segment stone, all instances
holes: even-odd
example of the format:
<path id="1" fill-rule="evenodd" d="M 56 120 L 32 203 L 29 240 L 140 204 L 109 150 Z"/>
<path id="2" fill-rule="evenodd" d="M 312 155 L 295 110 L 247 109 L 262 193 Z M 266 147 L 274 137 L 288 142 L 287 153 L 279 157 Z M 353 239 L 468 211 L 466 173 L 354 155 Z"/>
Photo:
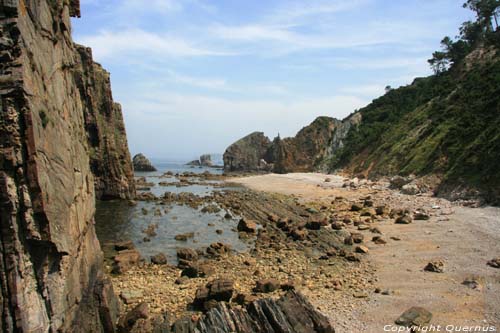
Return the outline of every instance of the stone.
<path id="1" fill-rule="evenodd" d="M 351 233 L 351 237 L 352 237 L 354 243 L 358 243 L 358 244 L 363 242 L 364 238 L 364 235 L 360 233 Z"/>
<path id="2" fill-rule="evenodd" d="M 197 252 L 193 249 L 189 248 L 180 248 L 175 252 L 177 252 L 177 256 L 180 260 L 181 259 L 188 261 L 197 261 L 199 257 Z"/>
<path id="3" fill-rule="evenodd" d="M 151 163 L 143 154 L 139 153 L 133 157 L 133 166 L 135 171 L 144 172 L 150 172 L 157 171 L 157 170 Z"/>
<path id="4" fill-rule="evenodd" d="M 308 235 L 308 231 L 305 229 L 301 229 L 295 228 L 297 229 L 293 229 L 290 233 L 290 235 L 294 240 L 298 241 L 301 241 L 306 239 Z"/>
<path id="5" fill-rule="evenodd" d="M 118 252 L 118 254 L 114 256 L 113 270 L 113 273 L 122 274 L 127 271 L 134 266 L 138 265 L 142 260 L 140 253 L 135 249 L 133 250 L 125 250 Z"/>
<path id="6" fill-rule="evenodd" d="M 412 180 L 413 179 L 409 177 L 395 176 L 390 179 L 390 188 L 395 189 L 400 189 L 405 185 L 411 182 Z"/>
<path id="7" fill-rule="evenodd" d="M 151 262 L 154 264 L 159 265 L 163 265 L 167 264 L 167 259 L 165 255 L 166 254 L 160 253 L 157 254 L 151 257 Z"/>
<path id="8" fill-rule="evenodd" d="M 414 220 L 429 220 L 430 218 L 430 216 L 426 211 L 420 210 L 414 212 L 413 217 Z"/>
<path id="9" fill-rule="evenodd" d="M 443 273 L 444 271 L 444 263 L 441 261 L 434 261 L 430 262 L 424 267 L 424 271 L 432 272 L 437 273 Z"/>
<path id="10" fill-rule="evenodd" d="M 130 332 L 136 323 L 140 319 L 147 319 L 149 316 L 149 309 L 147 303 L 141 303 L 135 307 L 124 315 L 119 321 L 118 326 L 118 333 L 126 333 Z"/>
<path id="11" fill-rule="evenodd" d="M 429 324 L 432 319 L 432 313 L 424 308 L 420 307 L 412 307 L 404 312 L 395 322 L 398 325 L 409 327 L 423 327 L 428 324 Z"/>
<path id="12" fill-rule="evenodd" d="M 141 291 L 135 290 L 124 290 L 120 293 L 120 297 L 124 302 L 126 304 L 131 304 L 135 303 L 140 300 L 143 296 L 143 294 Z"/>
<path id="13" fill-rule="evenodd" d="M 386 242 L 381 236 L 374 236 L 372 239 L 372 240 L 375 244 L 382 245 L 387 244 L 387 240 Z"/>
<path id="14" fill-rule="evenodd" d="M 257 225 L 255 221 L 243 219 L 241 219 L 238 224 L 237 229 L 238 231 L 242 232 L 251 233 L 255 233 L 257 229 Z"/>
<path id="15" fill-rule="evenodd" d="M 189 238 L 193 238 L 194 237 L 194 233 L 192 232 L 189 233 L 179 234 L 174 237 L 175 240 L 180 241 L 184 241 L 184 242 L 188 240 Z"/>
<path id="16" fill-rule="evenodd" d="M 369 217 L 377 215 L 376 211 L 377 210 L 371 207 L 366 207 L 368 208 L 363 208 L 361 212 L 360 211 L 360 216 L 367 216 Z"/>
<path id="17" fill-rule="evenodd" d="M 196 262 L 189 262 L 186 267 L 182 270 L 181 276 L 185 276 L 189 278 L 196 278 L 200 277 L 203 278 L 212 276 L 215 272 L 215 271 L 209 264 Z"/>
<path id="18" fill-rule="evenodd" d="M 357 246 L 355 249 L 357 253 L 367 254 L 369 251 L 369 249 L 365 246 L 359 245 L 361 246 Z"/>
<path id="19" fill-rule="evenodd" d="M 318 221 L 314 220 L 316 221 L 311 221 L 307 222 L 306 227 L 307 229 L 312 230 L 320 230 L 323 225 L 324 224 L 320 221 Z"/>
<path id="20" fill-rule="evenodd" d="M 389 215 L 390 213 L 390 208 L 386 205 L 376 206 L 376 214 L 382 216 Z"/>
<path id="21" fill-rule="evenodd" d="M 226 244 L 219 242 L 215 243 L 212 243 L 206 250 L 207 254 L 212 255 L 223 255 L 229 253 L 231 250 L 231 246 L 228 244 Z"/>
<path id="22" fill-rule="evenodd" d="M 474 289 L 480 291 L 482 290 L 482 285 L 479 278 L 477 277 L 469 277 L 463 280 L 462 284 L 472 289 Z"/>
<path id="23" fill-rule="evenodd" d="M 256 282 L 256 286 L 254 290 L 254 291 L 264 293 L 269 293 L 277 290 L 280 288 L 280 284 L 278 280 L 274 279 L 270 278 L 272 279 L 267 279 L 259 280 Z"/>
<path id="24" fill-rule="evenodd" d="M 206 302 L 208 302 L 212 300 L 219 301 L 229 302 L 233 296 L 234 290 L 234 281 L 227 279 L 222 278 L 220 279 L 216 279 L 197 289 L 193 303 L 196 307 L 200 308 L 204 308 Z"/>
<path id="25" fill-rule="evenodd" d="M 397 224 L 408 224 L 412 223 L 412 219 L 411 216 L 408 215 L 398 216 L 395 222 Z"/>
<path id="26" fill-rule="evenodd" d="M 415 184 L 405 184 L 401 189 L 401 193 L 408 195 L 415 195 L 419 193 L 420 193 L 420 191 L 419 187 Z"/>
<path id="27" fill-rule="evenodd" d="M 500 268 L 500 257 L 496 258 L 495 258 L 487 262 L 487 266 L 488 265 L 494 268 Z"/>
<path id="28" fill-rule="evenodd" d="M 117 251 L 127 250 L 131 250 L 135 249 L 135 245 L 134 244 L 131 240 L 127 240 L 127 241 L 118 242 L 114 244 L 114 249 Z"/>
<path id="29" fill-rule="evenodd" d="M 351 205 L 351 209 L 350 210 L 354 212 L 357 212 L 362 210 L 363 209 L 363 205 L 358 203 L 355 203 Z"/>

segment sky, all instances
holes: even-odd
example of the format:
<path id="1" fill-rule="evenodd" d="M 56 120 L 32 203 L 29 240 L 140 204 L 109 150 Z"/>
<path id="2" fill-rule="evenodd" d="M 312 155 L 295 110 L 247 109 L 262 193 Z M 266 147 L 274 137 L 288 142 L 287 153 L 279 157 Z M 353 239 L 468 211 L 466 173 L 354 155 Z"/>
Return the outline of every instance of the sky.
<path id="1" fill-rule="evenodd" d="M 152 158 L 170 160 L 190 160 L 204 153 L 221 153 L 234 141 L 254 131 L 261 131 L 273 139 L 278 133 L 283 137 L 291 136 L 319 116 L 328 116 L 342 119 L 384 93 L 386 85 L 394 87 L 410 84 L 414 78 L 432 74 L 427 61 L 444 36 L 456 36 L 461 23 L 472 18 L 472 13 L 462 8 L 460 0 L 409 0 L 399 1 L 377 0 L 238 0 L 81 0 L 82 19 L 73 19 L 73 35 L 76 42 L 92 47 L 94 59 L 110 71 L 114 100 L 122 104 L 131 154 L 142 152 Z"/>

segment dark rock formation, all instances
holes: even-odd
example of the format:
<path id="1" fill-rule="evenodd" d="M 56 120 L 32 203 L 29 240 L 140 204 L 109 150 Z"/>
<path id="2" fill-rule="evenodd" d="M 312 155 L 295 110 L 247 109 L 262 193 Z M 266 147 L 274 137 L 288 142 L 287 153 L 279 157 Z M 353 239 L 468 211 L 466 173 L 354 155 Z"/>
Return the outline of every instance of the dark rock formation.
<path id="1" fill-rule="evenodd" d="M 142 154 L 138 154 L 133 157 L 133 166 L 135 171 L 148 172 L 153 171 L 157 171 L 157 170 L 146 157 Z"/>
<path id="2" fill-rule="evenodd" d="M 200 156 L 200 162 L 201 166 L 209 167 L 213 166 L 212 160 L 211 159 L 211 155 L 209 154 L 205 154 Z"/>
<path id="3" fill-rule="evenodd" d="M 226 303 L 218 303 L 197 322 L 193 322 L 189 320 L 180 320 L 173 325 L 172 332 L 198 332 L 202 333 L 217 332 L 260 333 L 288 332 L 301 333 L 334 333 L 335 331 L 333 327 L 326 317 L 320 313 L 300 294 L 294 291 L 289 291 L 286 295 L 277 300 L 271 299 L 262 299 L 251 303 L 244 308 L 234 308 Z"/>
<path id="4" fill-rule="evenodd" d="M 82 58 L 71 38 L 70 15 L 79 16 L 79 1 L 34 1 L 0 0 L 0 221 L 0 326 L 3 332 L 113 332 L 118 304 L 111 285 L 102 272 L 103 258 L 93 225 L 95 206 L 94 179 L 91 171 L 87 130 L 91 113 L 97 117 L 101 109 L 89 110 L 96 105 L 87 102 L 93 88 L 104 91 L 100 83 L 94 85 L 83 76 L 86 72 L 82 67 Z M 112 193 L 133 193 L 130 187 L 113 185 Z M 110 172 L 98 175 L 108 187 L 106 177 L 125 179 L 118 176 L 119 172 Z M 110 156 L 105 150 L 118 148 L 99 144 L 100 156 Z M 116 162 L 106 162 L 106 167 L 113 167 Z M 102 135 L 107 136 L 106 129 L 100 128 Z M 88 95 L 82 94 L 82 87 L 88 91 Z"/>
<path id="5" fill-rule="evenodd" d="M 74 73 L 76 82 L 82 98 L 84 113 L 85 126 L 87 133 L 90 152 L 90 165 L 94 175 L 96 199 L 112 199 L 116 198 L 129 199 L 135 197 L 135 187 L 133 179 L 133 168 L 128 147 L 121 106 L 113 101 L 109 73 L 92 60 L 92 52 L 90 48 L 76 45 L 79 57 Z"/>
<path id="6" fill-rule="evenodd" d="M 255 132 L 237 141 L 227 148 L 223 156 L 224 168 L 227 171 L 253 171 L 265 169 L 265 161 L 263 165 L 262 160 L 267 161 L 268 159 L 266 155 L 271 145 L 271 141 L 261 132 Z"/>

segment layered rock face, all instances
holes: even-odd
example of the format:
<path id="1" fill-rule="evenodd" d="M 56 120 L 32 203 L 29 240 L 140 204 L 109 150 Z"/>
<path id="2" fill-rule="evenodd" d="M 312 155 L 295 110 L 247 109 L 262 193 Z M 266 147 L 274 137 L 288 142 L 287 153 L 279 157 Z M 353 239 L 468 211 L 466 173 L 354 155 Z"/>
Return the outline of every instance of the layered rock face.
<path id="1" fill-rule="evenodd" d="M 74 71 L 77 85 L 83 102 L 85 126 L 87 133 L 90 152 L 90 164 L 95 180 L 96 199 L 112 199 L 116 198 L 129 199 L 135 197 L 135 187 L 133 177 L 133 168 L 128 146 L 122 113 L 120 104 L 113 102 L 109 73 L 98 64 L 93 61 L 91 49 L 80 45 L 75 45 L 79 56 L 77 65 Z"/>
<path id="2" fill-rule="evenodd" d="M 271 145 L 271 141 L 261 132 L 254 132 L 237 141 L 227 148 L 223 156 L 224 166 L 225 171 L 254 171 L 263 169 L 266 165 L 262 165 L 262 160 L 266 160 L 266 155 Z"/>
<path id="3" fill-rule="evenodd" d="M 135 171 L 148 172 L 153 171 L 157 171 L 157 170 L 146 157 L 142 154 L 138 154 L 134 156 L 133 161 L 133 167 Z"/>
<path id="4" fill-rule="evenodd" d="M 117 302 L 111 286 L 102 272 L 103 258 L 93 225 L 95 206 L 94 179 L 91 171 L 86 126 L 86 102 L 74 73 L 80 70 L 81 57 L 71 39 L 70 15 L 79 16 L 78 1 L 52 1 L 0 0 L 0 213 L 1 217 L 0 236 L 0 326 L 4 332 L 92 332 L 113 331 L 117 308 Z"/>

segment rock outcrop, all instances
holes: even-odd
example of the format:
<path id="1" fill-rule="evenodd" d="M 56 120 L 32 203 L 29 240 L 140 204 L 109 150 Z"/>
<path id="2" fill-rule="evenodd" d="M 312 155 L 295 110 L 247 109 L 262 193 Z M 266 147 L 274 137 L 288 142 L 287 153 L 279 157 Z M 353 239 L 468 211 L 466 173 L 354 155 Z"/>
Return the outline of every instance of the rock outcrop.
<path id="1" fill-rule="evenodd" d="M 229 146 L 226 150 L 223 156 L 224 166 L 225 171 L 253 171 L 266 169 L 266 162 L 270 159 L 266 156 L 272 144 L 270 140 L 261 132 L 253 132 Z"/>
<path id="2" fill-rule="evenodd" d="M 151 163 L 143 154 L 139 153 L 133 157 L 133 167 L 135 171 L 148 172 L 157 171 L 157 170 Z"/>
<path id="3" fill-rule="evenodd" d="M 114 332 L 118 304 L 111 285 L 102 272 L 103 258 L 94 228 L 95 195 L 87 130 L 89 109 L 93 104 L 87 104 L 86 98 L 93 95 L 82 96 L 81 83 L 77 78 L 82 73 L 81 55 L 71 39 L 70 15 L 79 16 L 79 1 L 47 1 L 0 0 L 0 220 L 0 326 L 4 332 Z M 131 190 L 124 187 L 116 187 L 118 192 Z"/>
<path id="4" fill-rule="evenodd" d="M 224 165 L 226 171 L 255 171 L 264 170 L 278 173 L 297 172 L 309 172 L 326 169 L 326 163 L 335 151 L 343 146 L 343 141 L 352 127 L 360 122 L 361 115 L 356 113 L 342 121 L 328 117 L 319 117 L 310 124 L 299 131 L 295 137 L 282 139 L 278 136 L 271 142 L 263 133 L 255 132 L 231 145 L 224 154 Z"/>
<path id="5" fill-rule="evenodd" d="M 204 154 L 200 156 L 200 162 L 201 166 L 209 167 L 213 166 L 212 159 L 210 154 Z"/>
<path id="6" fill-rule="evenodd" d="M 75 45 L 79 55 L 79 63 L 75 70 L 75 78 L 83 102 L 85 125 L 90 151 L 90 161 L 91 169 L 94 175 L 96 199 L 112 199 L 116 198 L 131 199 L 135 196 L 135 187 L 133 177 L 133 168 L 128 146 L 122 113 L 120 104 L 114 102 L 112 96 L 109 73 L 92 60 L 92 49 L 79 45 Z"/>
<path id="7" fill-rule="evenodd" d="M 299 293 L 290 290 L 286 295 L 277 300 L 273 299 L 262 299 L 251 303 L 244 308 L 239 308 L 233 307 L 223 302 L 217 303 L 216 307 L 207 312 L 201 319 L 196 322 L 189 320 L 180 320 L 175 323 L 172 328 L 172 332 L 223 332 L 256 333 L 291 332 L 300 333 L 334 333 L 335 331 L 333 327 L 326 317 L 320 313 Z"/>

